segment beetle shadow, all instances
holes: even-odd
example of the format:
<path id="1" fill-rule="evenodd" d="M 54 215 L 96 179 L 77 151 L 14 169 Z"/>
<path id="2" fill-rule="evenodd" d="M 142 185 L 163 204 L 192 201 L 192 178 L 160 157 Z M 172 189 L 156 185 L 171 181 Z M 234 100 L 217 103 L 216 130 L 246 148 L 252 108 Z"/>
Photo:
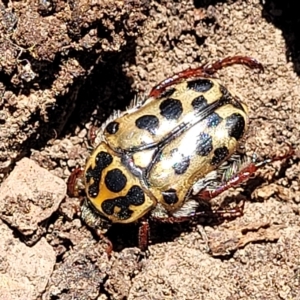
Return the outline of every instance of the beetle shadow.
<path id="1" fill-rule="evenodd" d="M 292 59 L 294 69 L 297 74 L 300 75 L 300 33 L 299 28 L 300 24 L 299 11 L 297 4 L 297 1 L 268 0 L 262 0 L 260 1 L 263 6 L 263 10 L 262 15 L 266 20 L 274 25 L 281 30 L 286 43 L 286 56 L 288 61 Z"/>
<path id="2" fill-rule="evenodd" d="M 131 87 L 133 82 L 132 78 L 127 76 L 122 69 L 122 65 L 125 63 L 134 64 L 135 50 L 136 45 L 134 39 L 130 39 L 126 47 L 120 53 L 112 52 L 104 54 L 101 58 L 102 62 L 95 66 L 89 77 L 81 87 L 78 93 L 74 109 L 61 133 L 61 137 L 70 134 L 74 134 L 75 128 L 79 126 L 83 128 L 85 124 L 92 120 L 93 124 L 97 126 L 103 123 L 114 110 L 123 110 L 129 105 L 130 101 L 134 98 L 135 94 Z"/>
<path id="3" fill-rule="evenodd" d="M 218 3 L 225 3 L 229 1 L 227 0 L 194 0 L 193 3 L 196 9 L 199 8 L 205 7 L 206 9 L 209 6 L 214 6 Z"/>
<path id="4" fill-rule="evenodd" d="M 190 220 L 178 223 L 161 222 L 161 221 L 149 218 L 149 222 L 150 230 L 149 245 L 159 244 L 163 243 L 172 242 L 179 238 L 182 233 L 189 233 L 195 230 L 196 225 L 199 224 L 205 226 L 216 226 L 221 224 L 225 221 L 231 220 L 236 218 L 236 216 L 231 216 L 229 211 L 226 215 L 217 213 L 213 210 L 209 202 L 204 201 L 199 204 L 198 212 L 202 213 L 198 216 Z M 106 234 L 107 236 L 114 246 L 113 251 L 119 252 L 128 247 L 138 247 L 138 232 L 139 226 L 137 222 L 136 224 L 113 224 Z M 226 205 L 232 205 L 233 201 L 236 205 L 241 201 L 241 197 L 231 198 L 226 199 Z M 229 207 L 224 207 L 222 202 L 220 209 L 225 209 Z"/>
<path id="5" fill-rule="evenodd" d="M 68 93 L 56 97 L 56 101 L 42 113 L 42 108 L 38 108 L 30 117 L 27 121 L 27 124 L 38 124 L 37 130 L 32 131 L 26 140 L 18 146 L 18 156 L 14 159 L 14 163 L 26 156 L 30 156 L 32 149 L 39 151 L 43 149 L 52 139 L 63 138 L 69 135 L 74 135 L 76 128 L 84 129 L 86 124 L 92 119 L 96 125 L 102 123 L 111 113 L 114 109 L 124 109 L 134 97 L 135 93 L 131 88 L 133 79 L 123 72 L 122 66 L 124 63 L 131 64 L 135 64 L 136 48 L 136 44 L 135 37 L 128 37 L 127 42 L 120 51 L 107 52 L 101 56 L 101 61 L 97 64 L 94 63 L 100 55 L 95 52 L 89 54 L 89 58 L 86 58 L 86 53 L 77 52 L 72 55 L 86 71 L 87 69 L 94 68 L 89 74 L 83 77 L 74 78 L 72 85 L 69 89 Z M 49 70 L 49 84 L 45 84 L 44 88 L 47 89 L 52 83 L 52 78 L 58 71 L 53 66 L 53 75 Z M 22 88 L 22 94 L 26 95 L 26 88 Z M 45 120 L 41 119 L 41 114 L 46 116 Z M 58 59 L 57 64 L 61 61 Z M 14 164 L 10 166 L 13 168 Z"/>
<path id="6" fill-rule="evenodd" d="M 149 236 L 149 245 L 161 244 L 174 241 L 184 232 L 192 232 L 193 228 L 190 222 L 175 223 L 171 224 L 169 223 L 149 222 L 150 227 Z M 124 248 L 138 247 L 138 236 L 139 224 L 114 224 L 109 230 L 106 235 L 113 244 L 113 251 L 117 252 L 121 252 Z"/>

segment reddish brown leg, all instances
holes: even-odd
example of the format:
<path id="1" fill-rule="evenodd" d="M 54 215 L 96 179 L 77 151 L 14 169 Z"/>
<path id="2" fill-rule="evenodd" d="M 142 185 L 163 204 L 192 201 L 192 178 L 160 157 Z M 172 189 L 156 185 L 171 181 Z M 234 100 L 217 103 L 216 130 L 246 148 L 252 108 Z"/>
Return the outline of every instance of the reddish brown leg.
<path id="1" fill-rule="evenodd" d="M 230 188 L 238 185 L 246 181 L 261 167 L 269 163 L 280 160 L 283 160 L 290 157 L 294 154 L 294 149 L 290 148 L 288 152 L 282 155 L 278 156 L 259 162 L 253 162 L 249 164 L 249 165 L 242 169 L 237 173 L 230 179 L 215 190 L 212 191 L 203 189 L 197 196 L 202 200 L 209 200 L 219 195 Z"/>
<path id="2" fill-rule="evenodd" d="M 67 192 L 70 197 L 79 197 L 80 193 L 80 189 L 81 190 L 85 187 L 83 187 L 81 182 L 83 179 L 83 169 L 81 168 L 75 168 L 72 172 L 68 179 L 67 184 Z"/>
<path id="3" fill-rule="evenodd" d="M 202 66 L 201 66 L 206 74 L 211 75 L 212 75 L 222 68 L 236 64 L 246 65 L 247 66 L 252 69 L 258 68 L 262 73 L 264 70 L 262 64 L 255 59 L 251 57 L 245 56 L 234 56 L 232 57 L 228 57 L 221 60 L 219 60 L 212 64 L 206 64 Z"/>
<path id="4" fill-rule="evenodd" d="M 88 131 L 88 136 L 87 134 L 88 141 L 90 146 L 94 146 L 94 144 L 97 134 L 96 136 L 97 127 L 93 125 L 91 126 L 90 127 Z"/>
<path id="5" fill-rule="evenodd" d="M 207 217 L 205 218 L 211 217 L 232 218 L 234 218 L 239 217 L 243 215 L 244 205 L 244 201 L 242 201 L 240 206 L 235 206 L 234 208 L 222 209 L 202 211 L 198 211 L 188 216 L 163 218 L 151 217 L 152 220 L 158 222 L 163 223 L 167 223 L 172 224 L 177 223 L 188 222 L 199 219 L 201 217 Z"/>
<path id="6" fill-rule="evenodd" d="M 67 186 L 67 192 L 68 196 L 78 198 L 78 202 L 73 204 L 72 207 L 73 208 L 76 215 L 80 217 L 81 215 L 81 206 L 84 199 L 83 195 L 81 195 L 81 190 L 84 189 L 83 182 L 82 184 L 83 178 L 83 169 L 81 168 L 75 168 L 72 172 L 68 179 Z"/>
<path id="7" fill-rule="evenodd" d="M 173 224 L 174 223 L 180 223 L 190 221 L 192 220 L 193 216 L 174 217 L 169 217 L 163 218 L 153 217 L 152 215 L 151 219 L 156 222 L 163 223 Z M 211 212 L 210 213 L 211 215 Z"/>
<path id="8" fill-rule="evenodd" d="M 219 60 L 212 64 L 206 64 L 194 69 L 188 69 L 178 73 L 173 76 L 168 78 L 164 80 L 153 88 L 150 93 L 148 97 L 158 97 L 161 93 L 165 91 L 167 87 L 178 83 L 187 78 L 206 77 L 210 77 L 219 70 L 225 67 L 230 66 L 236 64 L 240 64 L 245 65 L 252 69 L 255 68 L 260 69 L 258 70 L 263 71 L 263 67 L 261 63 L 260 63 L 255 59 L 251 57 L 243 56 L 235 56 L 231 57 L 228 57 L 224 59 Z"/>
<path id="9" fill-rule="evenodd" d="M 244 206 L 245 202 L 243 199 L 238 206 L 237 204 L 236 206 L 232 208 L 218 209 L 212 212 L 214 216 L 217 215 L 221 217 L 223 219 L 228 219 L 235 218 L 243 216 L 244 212 Z"/>
<path id="10" fill-rule="evenodd" d="M 195 218 L 195 219 L 203 216 L 204 217 L 219 217 L 223 219 L 230 219 L 240 217 L 243 215 L 244 211 L 244 206 L 245 202 L 243 199 L 240 203 L 232 208 L 228 208 L 220 209 L 213 210 L 209 212 L 201 211 L 195 213 L 193 217 Z"/>
<path id="11" fill-rule="evenodd" d="M 139 232 L 138 235 L 139 243 L 139 247 L 142 251 L 146 251 L 148 247 L 149 234 L 150 230 L 149 224 L 147 220 L 144 220 L 140 222 Z"/>

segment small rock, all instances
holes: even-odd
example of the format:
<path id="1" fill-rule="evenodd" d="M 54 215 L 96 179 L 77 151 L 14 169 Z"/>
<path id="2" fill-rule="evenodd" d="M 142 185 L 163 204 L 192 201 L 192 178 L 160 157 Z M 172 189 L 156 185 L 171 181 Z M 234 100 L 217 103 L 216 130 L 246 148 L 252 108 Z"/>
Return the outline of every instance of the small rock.
<path id="1" fill-rule="evenodd" d="M 28 247 L 17 238 L 14 238 L 12 231 L 0 219 L 0 229 L 1 233 L 0 246 L 0 300 L 13 300 L 36 299 L 42 294 L 46 287 L 54 266 L 56 260 L 56 256 L 52 247 L 43 238 L 32 247 Z"/>
<path id="2" fill-rule="evenodd" d="M 0 218 L 19 230 L 23 235 L 31 235 L 37 231 L 41 222 L 49 218 L 58 208 L 61 202 L 64 198 L 66 194 L 66 185 L 63 180 L 53 175 L 48 171 L 42 168 L 33 161 L 27 158 L 23 158 L 16 166 L 7 179 L 3 183 L 0 188 Z"/>

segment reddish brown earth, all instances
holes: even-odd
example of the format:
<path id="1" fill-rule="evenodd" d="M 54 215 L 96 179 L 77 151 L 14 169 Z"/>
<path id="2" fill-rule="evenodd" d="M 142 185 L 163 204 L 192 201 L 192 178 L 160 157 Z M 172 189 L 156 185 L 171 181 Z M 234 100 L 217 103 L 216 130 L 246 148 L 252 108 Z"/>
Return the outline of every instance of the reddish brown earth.
<path id="1" fill-rule="evenodd" d="M 294 4 L 268 0 L 226 1 L 207 0 L 181 1 L 124 1 L 100 0 L 92 1 L 28 0 L 28 1 L 0 1 L 0 224 L 2 236 L 0 243 L 0 299 L 160 299 L 256 299 L 300 299 L 300 227 L 299 214 L 300 192 L 299 188 L 300 94 L 299 19 Z M 106 258 L 105 246 L 77 217 L 73 208 L 78 201 L 66 196 L 66 181 L 72 169 L 77 165 L 83 165 L 88 154 L 87 132 L 91 125 L 99 126 L 116 108 L 124 109 L 135 96 L 149 92 L 152 86 L 176 72 L 232 55 L 247 55 L 257 58 L 265 67 L 263 74 L 238 65 L 226 68 L 217 74 L 230 89 L 236 91 L 249 106 L 251 122 L 246 147 L 248 154 L 255 152 L 261 157 L 285 152 L 287 143 L 294 146 L 296 154 L 286 162 L 277 162 L 259 171 L 255 180 L 243 187 L 230 191 L 214 201 L 247 195 L 243 216 L 214 226 L 185 226 L 153 225 L 148 257 L 141 257 L 137 244 L 137 226 L 113 226 L 108 235 L 115 246 L 111 259 Z"/>

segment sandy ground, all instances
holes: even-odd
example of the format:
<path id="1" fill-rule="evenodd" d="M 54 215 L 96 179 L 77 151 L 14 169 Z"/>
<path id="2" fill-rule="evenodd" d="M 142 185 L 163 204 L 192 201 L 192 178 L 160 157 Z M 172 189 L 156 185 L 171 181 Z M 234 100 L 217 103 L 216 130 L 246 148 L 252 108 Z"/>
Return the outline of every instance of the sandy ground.
<path id="1" fill-rule="evenodd" d="M 298 8 L 287 1 L 252 0 L 242 1 L 169 1 L 133 0 L 123 1 L 91 0 L 0 1 L 0 183 L 0 224 L 2 236 L 0 243 L 0 299 L 181 299 L 231 299 L 300 299 L 300 229 L 299 214 L 300 192 L 299 187 L 300 95 L 300 49 Z M 239 66 L 228 67 L 218 73 L 218 77 L 231 89 L 236 91 L 249 106 L 251 122 L 246 147 L 249 154 L 256 152 L 260 158 L 285 152 L 289 143 L 295 148 L 295 155 L 286 162 L 277 162 L 259 171 L 257 177 L 241 188 L 230 191 L 214 202 L 241 197 L 246 199 L 244 216 L 215 225 L 205 223 L 185 226 L 153 225 L 148 256 L 142 257 L 137 246 L 137 227 L 133 225 L 112 227 L 108 234 L 114 245 L 111 259 L 106 258 L 105 246 L 77 217 L 73 208 L 78 201 L 66 196 L 66 181 L 72 169 L 78 165 L 83 166 L 88 153 L 87 133 L 91 125 L 99 126 L 116 108 L 124 109 L 135 96 L 149 92 L 152 86 L 178 71 L 237 54 L 252 56 L 263 64 L 265 71 L 261 73 Z"/>

